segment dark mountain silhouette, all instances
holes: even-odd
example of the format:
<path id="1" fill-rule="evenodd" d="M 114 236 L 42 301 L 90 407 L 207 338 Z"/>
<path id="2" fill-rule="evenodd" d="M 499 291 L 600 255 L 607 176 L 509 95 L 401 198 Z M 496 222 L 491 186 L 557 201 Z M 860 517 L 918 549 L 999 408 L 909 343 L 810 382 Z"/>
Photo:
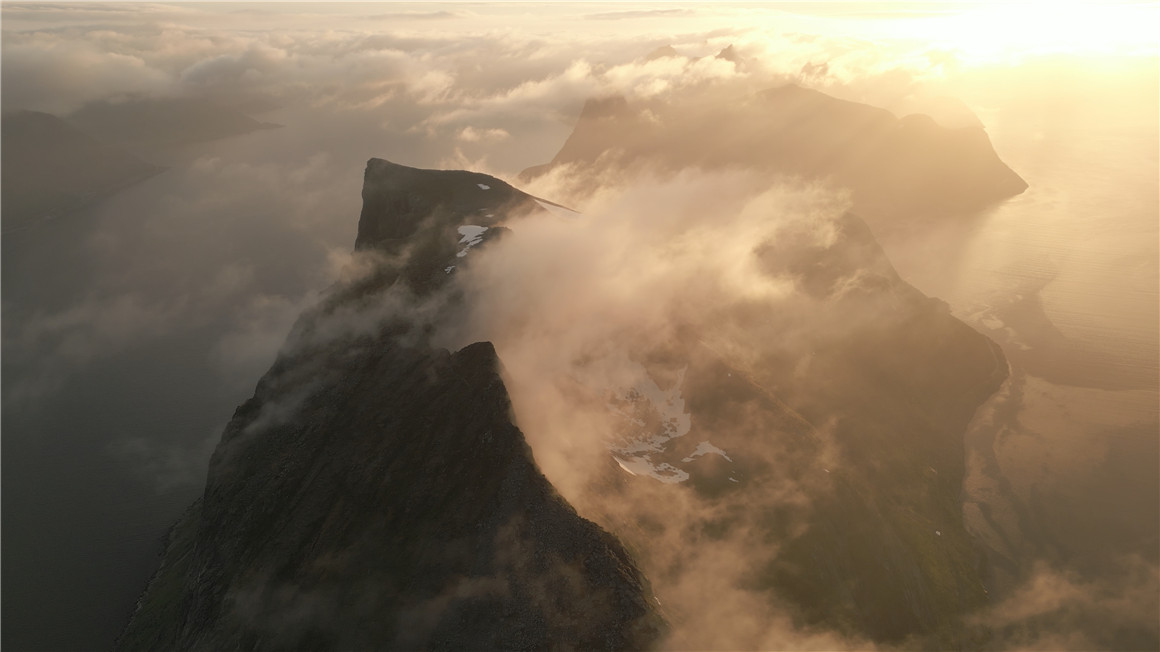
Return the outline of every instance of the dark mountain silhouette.
<path id="1" fill-rule="evenodd" d="M 88 104 L 68 116 L 69 121 L 90 133 L 100 134 L 103 138 L 130 146 L 150 148 L 209 141 L 243 134 L 258 130 L 276 128 L 281 125 L 260 122 L 238 111 L 218 105 L 210 101 L 192 98 L 167 98 L 163 99 L 133 99 L 119 102 L 101 101 Z"/>
<path id="2" fill-rule="evenodd" d="M 300 319 L 274 366 L 260 382 L 253 398 L 238 408 L 213 456 L 204 495 L 173 529 L 164 560 L 118 644 L 121 649 L 644 649 L 658 639 L 664 627 L 640 572 L 615 538 L 576 514 L 542 475 L 513 419 L 496 352 L 489 343 L 476 343 L 453 353 L 429 346 L 401 313 L 361 330 L 352 315 L 397 293 L 425 296 L 454 277 L 451 266 L 466 262 L 457 254 L 484 243 L 478 232 L 456 233 L 452 225 L 494 224 L 502 210 L 533 210 L 536 200 L 485 174 L 415 170 L 376 159 L 367 165 L 358 247 L 386 257 L 378 272 L 363 280 L 334 288 L 328 299 Z"/>
<path id="3" fill-rule="evenodd" d="M 473 225 L 492 226 L 504 219 L 542 208 L 539 200 L 490 175 L 464 171 L 424 170 L 403 166 L 381 159 L 371 159 L 368 163 L 362 192 L 363 204 L 355 245 L 356 249 L 374 248 L 391 252 L 396 251 L 399 244 L 410 243 L 412 238 L 445 228 L 454 229 L 466 220 Z M 456 236 L 449 238 L 453 244 Z"/>
<path id="4" fill-rule="evenodd" d="M 3 232 L 29 227 L 40 220 L 61 216 L 112 194 L 121 189 L 158 173 L 163 169 L 143 161 L 115 146 L 94 138 L 55 116 L 42 112 L 19 111 L 4 113 L 2 118 Z"/>
<path id="5" fill-rule="evenodd" d="M 535 198 L 490 175 L 464 171 L 424 170 L 403 166 L 381 159 L 371 159 L 368 163 L 362 191 L 363 208 L 359 219 L 355 250 L 373 250 L 390 257 L 404 256 L 405 265 L 379 265 L 375 272 L 355 286 L 354 292 L 362 294 L 387 287 L 401 276 L 412 291 L 422 296 L 442 287 L 456 271 L 473 238 L 465 239 L 458 227 L 467 224 L 486 229 L 477 236 L 481 243 L 501 236 L 506 229 L 499 222 L 535 211 L 543 211 L 553 203 Z M 345 301 L 348 293 L 342 293 L 337 301 Z"/>
<path id="6" fill-rule="evenodd" d="M 666 58 L 679 58 L 683 56 L 670 44 L 658 47 L 645 56 L 644 61 L 650 61 Z M 740 67 L 744 65 L 744 60 L 736 51 L 733 45 L 729 45 L 721 50 L 713 56 L 714 58 L 729 61 Z"/>
<path id="7" fill-rule="evenodd" d="M 724 48 L 715 55 L 715 58 L 723 60 L 729 61 L 739 66 L 743 64 L 743 59 L 736 51 L 733 45 L 730 45 Z"/>
<path id="8" fill-rule="evenodd" d="M 886 110 L 843 100 L 791 84 L 745 97 L 717 102 L 658 100 L 631 105 L 621 96 L 591 100 L 585 105 L 574 130 L 551 162 L 526 169 L 520 177 L 528 181 L 560 165 L 578 165 L 571 179 L 583 179 L 585 168 L 636 170 L 647 168 L 673 171 L 687 167 L 716 168 L 748 166 L 771 174 L 830 180 L 852 191 L 853 209 L 877 228 L 898 222 L 967 213 L 1022 192 L 1027 184 L 997 157 L 981 125 L 945 129 L 924 115 L 912 115 L 899 119 Z M 587 184 L 579 180 L 571 192 L 581 196 Z M 728 49 L 717 56 L 730 58 Z"/>

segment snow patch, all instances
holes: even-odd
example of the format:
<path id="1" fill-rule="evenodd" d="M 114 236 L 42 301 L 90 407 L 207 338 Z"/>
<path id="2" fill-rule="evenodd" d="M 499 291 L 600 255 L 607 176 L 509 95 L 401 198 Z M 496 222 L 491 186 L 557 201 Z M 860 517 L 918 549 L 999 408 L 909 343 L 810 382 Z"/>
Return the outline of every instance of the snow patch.
<path id="1" fill-rule="evenodd" d="M 697 457 L 708 454 L 716 454 L 731 462 L 734 462 L 726 453 L 725 451 L 713 445 L 707 440 L 699 443 L 694 452 L 682 460 L 684 462 L 691 462 Z"/>
<path id="2" fill-rule="evenodd" d="M 478 244 L 478 241 L 482 239 L 483 233 L 487 231 L 488 227 L 473 225 L 464 225 L 457 228 L 458 233 L 462 236 L 459 242 L 460 244 L 467 243 L 470 245 Z"/>
<path id="3" fill-rule="evenodd" d="M 554 215 L 561 217 L 572 219 L 580 217 L 582 214 L 567 208 L 560 206 L 536 199 L 533 200 L 545 210 Z"/>
<path id="4" fill-rule="evenodd" d="M 685 403 L 681 395 L 681 388 L 687 367 L 679 372 L 673 387 L 663 391 L 646 373 L 642 373 L 643 380 L 639 382 L 627 392 L 630 413 L 611 405 L 610 409 L 617 413 L 639 429 L 625 434 L 611 450 L 629 455 L 653 452 L 663 452 L 663 445 L 670 440 L 684 436 L 691 428 L 691 415 L 685 412 Z M 655 424 L 650 428 L 649 423 Z"/>
<path id="5" fill-rule="evenodd" d="M 631 457 L 624 459 L 614 455 L 614 457 L 622 469 L 634 476 L 643 475 L 651 477 L 663 483 L 674 484 L 686 481 L 689 477 L 688 473 L 667 463 L 654 464 L 647 455 Z"/>
<path id="6" fill-rule="evenodd" d="M 457 228 L 458 232 L 461 236 L 459 243 L 465 245 L 455 256 L 461 258 L 467 255 L 468 250 L 472 247 L 482 242 L 483 235 L 488 229 L 488 227 L 473 225 L 464 225 Z"/>
<path id="7" fill-rule="evenodd" d="M 691 415 L 685 411 L 685 402 L 681 396 L 681 389 L 687 368 L 681 370 L 671 388 L 663 391 L 641 366 L 641 380 L 636 385 L 621 392 L 621 396 L 609 403 L 609 409 L 622 418 L 622 427 L 616 438 L 607 445 L 622 468 L 634 475 L 645 475 L 666 483 L 685 482 L 690 474 L 666 462 L 653 462 L 651 455 L 665 453 L 666 444 L 671 440 L 686 435 L 691 429 Z"/>
<path id="8" fill-rule="evenodd" d="M 490 190 L 490 186 L 480 183 L 476 185 L 482 190 Z"/>

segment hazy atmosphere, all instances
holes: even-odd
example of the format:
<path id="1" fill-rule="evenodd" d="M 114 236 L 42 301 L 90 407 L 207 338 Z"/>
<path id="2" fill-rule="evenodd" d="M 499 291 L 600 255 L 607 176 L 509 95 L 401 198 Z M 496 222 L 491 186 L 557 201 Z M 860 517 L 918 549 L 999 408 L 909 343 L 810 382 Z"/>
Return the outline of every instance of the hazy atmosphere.
<path id="1" fill-rule="evenodd" d="M 644 597 L 667 625 L 650 645 L 660 649 L 1155 649 L 1160 643 L 1160 59 L 1157 2 L 1071 3 L 87 3 L 3 2 L 2 19 L 2 554 L 2 644 L 5 649 L 111 649 L 126 627 L 182 515 L 214 506 L 235 453 L 219 441 L 307 420 L 330 370 L 345 374 L 366 333 L 402 331 L 399 347 L 457 352 L 480 340 L 493 343 L 512 416 L 543 475 L 576 513 L 615 536 L 645 579 Z M 413 280 L 424 244 L 370 228 L 377 176 L 396 173 L 374 158 L 415 169 L 481 172 L 457 190 L 479 219 L 442 226 L 438 211 L 417 216 L 422 229 L 447 231 L 458 250 L 430 284 Z M 240 418 L 294 364 L 306 380 Z M 404 213 L 427 201 L 418 182 L 379 204 Z M 319 614 L 295 602 L 261 626 Z M 346 351 L 315 367 L 320 343 Z M 251 647 L 297 647 L 271 634 Z M 283 454 L 245 449 L 246 464 Z M 395 648 L 422 641 L 400 632 Z"/>

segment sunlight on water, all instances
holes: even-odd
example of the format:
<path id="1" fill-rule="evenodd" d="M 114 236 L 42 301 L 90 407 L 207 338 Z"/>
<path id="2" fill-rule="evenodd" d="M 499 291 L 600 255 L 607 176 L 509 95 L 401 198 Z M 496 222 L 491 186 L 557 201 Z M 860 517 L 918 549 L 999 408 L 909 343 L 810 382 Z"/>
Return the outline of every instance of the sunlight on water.
<path id="1" fill-rule="evenodd" d="M 1052 107 L 1030 102 L 1024 111 L 979 111 L 998 153 L 1030 184 L 1026 192 L 997 206 L 978 219 L 939 231 L 885 242 L 901 274 L 925 292 L 949 301 L 955 313 L 1015 351 L 1063 347 L 1086 357 L 1072 374 L 1091 372 L 1090 364 L 1101 366 L 1096 375 L 1117 377 L 1112 385 L 1156 388 L 1160 351 L 1160 223 L 1156 123 L 1117 110 L 1127 94 L 1155 98 L 1154 79 L 1151 86 L 1127 86 L 1114 95 L 1101 88 L 1078 88 L 1075 94 L 1103 95 L 1101 102 L 1078 108 L 1064 105 L 1050 121 L 1043 117 Z"/>

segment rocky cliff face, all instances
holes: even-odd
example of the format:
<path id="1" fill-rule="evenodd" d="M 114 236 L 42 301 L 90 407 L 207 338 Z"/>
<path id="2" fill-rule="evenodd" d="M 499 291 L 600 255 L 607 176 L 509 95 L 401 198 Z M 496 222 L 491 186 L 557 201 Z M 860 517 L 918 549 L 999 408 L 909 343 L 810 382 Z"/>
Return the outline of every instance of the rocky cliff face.
<path id="1" fill-rule="evenodd" d="M 303 316 L 273 367 L 231 420 L 212 459 L 204 496 L 173 529 L 161 570 L 151 582 L 118 646 L 123 649 L 643 649 L 656 643 L 664 629 L 647 584 L 624 549 L 611 535 L 575 513 L 543 476 L 513 419 L 494 348 L 481 342 L 452 353 L 429 346 L 413 323 L 388 311 L 365 328 L 352 327 L 351 313 L 385 300 L 381 292 L 422 296 L 451 278 L 460 254 L 483 243 L 483 224 L 493 224 L 503 208 L 534 206 L 533 199 L 486 175 L 418 171 L 373 159 L 368 166 L 358 247 L 380 247 L 380 270 L 356 283 L 337 286 L 319 307 Z M 466 236 L 453 227 L 467 223 Z"/>
<path id="2" fill-rule="evenodd" d="M 521 176 L 529 180 L 566 164 L 575 166 L 569 177 L 579 179 L 593 168 L 631 172 L 647 168 L 672 171 L 690 167 L 710 168 L 739 167 L 763 170 L 773 175 L 789 175 L 828 180 L 851 191 L 855 211 L 878 228 L 904 221 L 965 213 L 1023 192 L 1027 184 L 998 158 L 982 126 L 944 128 L 923 114 L 897 118 L 886 110 L 834 98 L 793 84 L 746 96 L 714 102 L 681 100 L 629 102 L 620 96 L 588 101 L 571 135 L 550 163 L 526 169 Z M 571 189 L 581 196 L 588 184 L 579 184 Z"/>

